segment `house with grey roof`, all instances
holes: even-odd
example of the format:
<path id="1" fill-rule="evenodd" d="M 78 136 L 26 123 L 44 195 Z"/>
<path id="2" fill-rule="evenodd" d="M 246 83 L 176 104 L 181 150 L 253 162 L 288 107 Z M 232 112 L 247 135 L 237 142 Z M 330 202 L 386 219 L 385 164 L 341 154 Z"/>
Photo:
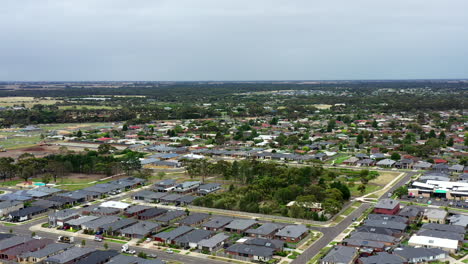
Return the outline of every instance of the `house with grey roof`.
<path id="1" fill-rule="evenodd" d="M 173 240 L 195 229 L 193 227 L 185 226 L 180 226 L 175 229 L 168 231 L 161 232 L 153 236 L 154 240 L 164 243 L 169 243 L 169 244 L 173 243 Z"/>
<path id="2" fill-rule="evenodd" d="M 41 239 L 33 239 L 28 241 L 24 243 L 2 251 L 0 254 L 0 259 L 7 261 L 12 261 L 17 259 L 17 256 L 21 255 L 21 254 L 29 252 L 38 250 L 43 248 L 49 244 L 53 243 L 53 239 L 48 239 L 45 238 Z"/>
<path id="3" fill-rule="evenodd" d="M 401 233 L 401 231 L 396 231 L 394 230 L 381 227 L 375 227 L 365 226 L 366 225 L 357 227 L 356 231 L 359 232 L 375 233 L 376 234 L 390 235 L 398 238 Z"/>
<path id="4" fill-rule="evenodd" d="M 202 229 L 195 229 L 175 239 L 174 240 L 174 244 L 178 245 L 183 248 L 189 248 L 193 249 L 198 247 L 198 242 L 204 239 L 211 237 L 214 233 L 211 231 L 206 230 Z"/>
<path id="5" fill-rule="evenodd" d="M 224 230 L 227 232 L 231 232 L 240 234 L 244 234 L 248 229 L 258 225 L 258 222 L 254 220 L 246 219 L 236 219 L 232 221 L 229 224 L 224 227 Z"/>
<path id="6" fill-rule="evenodd" d="M 191 213 L 190 215 L 178 221 L 178 224 L 181 225 L 194 226 L 199 225 L 204 222 L 208 220 L 210 217 L 210 215 L 205 213 Z"/>
<path id="7" fill-rule="evenodd" d="M 0 240 L 0 253 L 9 249 L 28 242 L 29 241 L 33 240 L 33 239 L 29 237 L 19 236 L 14 236 Z"/>
<path id="8" fill-rule="evenodd" d="M 210 252 L 212 252 L 217 250 L 223 246 L 225 242 L 231 237 L 223 233 L 219 233 L 209 238 L 204 239 L 198 242 L 198 248 L 203 251 Z"/>
<path id="9" fill-rule="evenodd" d="M 98 216 L 81 216 L 81 217 L 74 219 L 69 220 L 64 222 L 64 226 L 66 226 L 75 229 L 82 229 L 82 225 L 88 222 L 95 220 L 99 218 Z"/>
<path id="10" fill-rule="evenodd" d="M 274 252 L 273 248 L 251 245 L 247 245 L 237 243 L 239 244 L 233 244 L 224 251 L 235 258 L 237 257 L 243 260 L 247 259 L 251 261 L 267 262 L 272 259 Z"/>
<path id="11" fill-rule="evenodd" d="M 442 224 L 432 223 L 427 223 L 422 225 L 421 229 L 427 229 L 443 231 L 452 232 L 456 233 L 465 234 L 466 231 L 464 227 L 463 226 L 451 225 Z"/>
<path id="12" fill-rule="evenodd" d="M 30 206 L 32 207 L 27 207 L 20 209 L 19 210 L 10 212 L 8 216 L 8 219 L 13 222 L 20 222 L 29 220 L 33 218 L 34 217 L 38 217 L 47 213 L 48 209 L 46 208 L 41 207 L 37 206 Z"/>
<path id="13" fill-rule="evenodd" d="M 320 260 L 320 264 L 350 264 L 354 263 L 355 260 L 358 252 L 356 248 L 348 247 L 339 245 L 334 247 L 327 253 L 327 255 Z"/>
<path id="14" fill-rule="evenodd" d="M 199 181 L 189 181 L 181 183 L 177 185 L 176 184 L 174 191 L 180 194 L 186 194 L 192 192 L 194 192 L 201 184 L 201 182 Z"/>
<path id="15" fill-rule="evenodd" d="M 49 226 L 55 227 L 56 226 L 63 226 L 65 222 L 80 217 L 79 212 L 75 209 L 65 209 L 63 210 L 57 211 L 49 214 L 48 216 L 48 220 Z"/>
<path id="16" fill-rule="evenodd" d="M 103 231 L 105 233 L 109 235 L 118 235 L 120 234 L 122 229 L 129 227 L 139 222 L 135 219 L 123 218 L 121 218 L 116 221 L 102 225 L 103 226 L 99 227 L 99 231 Z"/>
<path id="17" fill-rule="evenodd" d="M 393 236 L 397 236 L 402 233 L 406 230 L 407 226 L 406 224 L 397 222 L 381 220 L 365 220 L 364 225 L 364 226 L 373 227 L 378 227 L 382 228 L 391 229 L 395 232 Z"/>
<path id="18" fill-rule="evenodd" d="M 158 182 L 154 184 L 154 190 L 158 192 L 168 192 L 172 191 L 175 187 L 176 185 L 176 181 L 173 179 L 167 179 Z"/>
<path id="19" fill-rule="evenodd" d="M 379 161 L 376 164 L 377 166 L 387 168 L 393 167 L 393 166 L 395 163 L 395 161 L 390 159 L 383 159 Z"/>
<path id="20" fill-rule="evenodd" d="M 218 216 L 214 217 L 210 220 L 209 221 L 202 224 L 202 228 L 206 229 L 207 230 L 216 231 L 224 229 L 224 227 L 234 220 L 234 219 L 230 217 L 229 217 Z"/>
<path id="21" fill-rule="evenodd" d="M 73 247 L 63 252 L 48 258 L 43 262 L 46 264 L 66 264 L 78 262 L 80 260 L 91 254 L 91 253 L 95 251 L 96 250 L 92 248 L 78 247 Z"/>
<path id="22" fill-rule="evenodd" d="M 135 200 L 140 200 L 152 203 L 159 203 L 161 198 L 167 195 L 167 193 L 163 192 L 155 192 L 148 190 L 143 190 L 133 194 L 132 198 Z"/>
<path id="23" fill-rule="evenodd" d="M 444 210 L 434 209 L 425 209 L 424 213 L 423 214 L 423 222 L 435 223 L 444 224 L 448 214 L 448 212 Z"/>
<path id="24" fill-rule="evenodd" d="M 273 223 L 266 223 L 259 226 L 261 227 L 249 229 L 246 232 L 246 234 L 252 237 L 267 238 L 268 238 L 272 239 L 277 231 L 282 227 L 281 225 Z"/>
<path id="25" fill-rule="evenodd" d="M 468 226 L 468 217 L 467 215 L 455 214 L 457 215 L 453 215 L 448 218 L 450 225 L 461 226 L 465 228 Z"/>
<path id="26" fill-rule="evenodd" d="M 74 263 L 79 264 L 96 264 L 105 263 L 109 261 L 112 258 L 120 254 L 115 250 L 96 250 L 87 256 L 81 259 L 77 262 Z"/>
<path id="27" fill-rule="evenodd" d="M 135 224 L 125 228 L 120 231 L 120 232 L 123 236 L 132 238 L 136 238 L 140 239 L 150 235 L 161 227 L 158 223 L 156 223 L 148 221 L 139 221 L 139 222 Z"/>
<path id="28" fill-rule="evenodd" d="M 175 205 L 178 206 L 184 206 L 192 203 L 197 197 L 189 195 L 184 195 L 175 201 Z"/>
<path id="29" fill-rule="evenodd" d="M 376 214 L 369 214 L 367 218 L 367 219 L 372 220 L 392 221 L 397 222 L 404 223 L 408 223 L 409 221 L 409 219 L 408 218 L 396 215 L 392 215 Z"/>
<path id="30" fill-rule="evenodd" d="M 116 257 L 111 258 L 107 264 L 164 264 L 166 263 L 161 260 L 157 259 L 146 259 L 133 256 L 131 256 L 119 254 L 120 255 L 114 256 Z"/>
<path id="31" fill-rule="evenodd" d="M 398 216 L 400 216 L 405 217 L 409 219 L 409 221 L 414 222 L 418 220 L 422 215 L 423 210 L 420 208 L 419 207 L 410 205 L 411 206 L 406 206 L 403 208 L 398 212 Z"/>
<path id="32" fill-rule="evenodd" d="M 70 244 L 58 243 L 52 243 L 43 248 L 36 251 L 28 252 L 22 254 L 18 256 L 18 261 L 21 263 L 38 263 L 44 260 L 49 257 L 53 256 L 62 252 L 74 246 Z"/>
<path id="33" fill-rule="evenodd" d="M 142 205 L 133 205 L 125 209 L 124 210 L 124 215 L 127 217 L 133 217 L 138 215 L 149 209 L 153 208 L 153 207 Z"/>
<path id="34" fill-rule="evenodd" d="M 213 193 L 221 189 L 221 184 L 215 183 L 207 183 L 209 184 L 204 184 L 199 186 L 197 192 L 198 195 L 204 196 L 208 194 Z"/>
<path id="35" fill-rule="evenodd" d="M 448 253 L 440 249 L 434 248 L 428 248 L 420 247 L 416 248 L 412 247 L 406 247 L 402 248 L 397 248 L 393 250 L 393 254 L 401 257 L 405 259 L 409 263 L 423 263 L 433 261 L 443 261 L 448 257 Z"/>
<path id="36" fill-rule="evenodd" d="M 9 215 L 10 212 L 16 211 L 21 209 L 24 208 L 24 203 L 20 201 L 8 200 L 6 201 L 0 202 L 0 216 L 4 216 Z"/>
<path id="37" fill-rule="evenodd" d="M 398 239 L 392 236 L 388 235 L 378 234 L 366 232 L 353 232 L 350 237 L 352 239 L 368 240 L 373 241 L 381 242 L 388 246 L 392 245 L 398 242 Z"/>
<path id="38" fill-rule="evenodd" d="M 367 240 L 357 239 L 348 238 L 343 240 L 343 245 L 345 245 L 349 247 L 353 247 L 369 249 L 376 252 L 383 251 L 386 246 L 385 243 L 380 242 L 376 241 Z"/>
<path id="39" fill-rule="evenodd" d="M 154 220 L 163 224 L 164 225 L 169 225 L 170 223 L 182 218 L 184 216 L 186 216 L 186 214 L 184 211 L 180 210 L 172 210 L 174 211 L 169 211 L 166 213 L 162 215 L 155 218 L 154 219 Z"/>
<path id="40" fill-rule="evenodd" d="M 93 231 L 95 232 L 101 229 L 101 227 L 105 225 L 119 220 L 120 218 L 116 216 L 103 216 L 91 221 L 84 223 L 81 224 L 82 228 L 86 230 Z"/>
<path id="41" fill-rule="evenodd" d="M 400 208 L 400 204 L 397 200 L 391 199 L 382 199 L 378 201 L 374 208 L 374 213 L 381 214 L 395 215 L 399 212 Z"/>
<path id="42" fill-rule="evenodd" d="M 139 214 L 137 217 L 140 220 L 146 220 L 154 218 L 162 215 L 168 212 L 168 210 L 167 209 L 159 208 L 151 208 Z"/>
<path id="43" fill-rule="evenodd" d="M 184 196 L 183 195 L 174 193 L 163 196 L 159 199 L 161 203 L 165 204 L 169 204 L 171 203 L 176 204 L 177 200 Z"/>
<path id="44" fill-rule="evenodd" d="M 371 256 L 358 258 L 360 259 L 357 261 L 361 264 L 379 264 L 383 263 L 390 264 L 388 263 L 395 264 L 407 264 L 406 259 L 403 258 L 403 257 L 385 252 L 379 252 L 376 254 Z"/>
<path id="45" fill-rule="evenodd" d="M 464 238 L 464 234 L 456 233 L 454 232 L 442 231 L 427 229 L 422 229 L 417 232 L 417 235 L 422 236 L 432 237 L 439 238 L 454 240 L 456 240 L 460 242 L 463 242 Z"/>
<path id="46" fill-rule="evenodd" d="M 243 244 L 250 245 L 262 246 L 271 248 L 275 250 L 275 252 L 278 252 L 283 251 L 285 243 L 284 241 L 275 239 L 259 238 L 249 238 L 243 242 Z"/>
<path id="47" fill-rule="evenodd" d="M 292 243 L 295 243 L 300 241 L 308 235 L 309 231 L 309 229 L 304 225 L 287 225 L 281 229 L 275 234 L 275 238 L 281 240 Z"/>

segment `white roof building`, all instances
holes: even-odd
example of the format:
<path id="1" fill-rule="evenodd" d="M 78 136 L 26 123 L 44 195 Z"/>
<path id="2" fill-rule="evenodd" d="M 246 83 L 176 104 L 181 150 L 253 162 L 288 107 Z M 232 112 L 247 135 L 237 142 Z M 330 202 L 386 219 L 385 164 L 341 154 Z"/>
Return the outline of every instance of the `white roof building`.
<path id="1" fill-rule="evenodd" d="M 408 245 L 413 246 L 423 246 L 433 248 L 437 248 L 448 251 L 453 252 L 455 252 L 458 248 L 458 241 L 456 240 L 440 238 L 427 236 L 422 236 L 414 235 L 408 240 Z"/>
<path id="2" fill-rule="evenodd" d="M 103 207 L 114 208 L 122 210 L 125 209 L 130 206 L 130 204 L 118 201 L 107 201 L 105 202 L 104 202 L 99 206 Z"/>

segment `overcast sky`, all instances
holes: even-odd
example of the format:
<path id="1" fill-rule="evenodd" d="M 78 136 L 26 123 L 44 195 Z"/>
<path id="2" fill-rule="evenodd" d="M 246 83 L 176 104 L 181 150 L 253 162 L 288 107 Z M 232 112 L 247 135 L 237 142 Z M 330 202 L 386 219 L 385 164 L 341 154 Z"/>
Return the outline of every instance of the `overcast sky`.
<path id="1" fill-rule="evenodd" d="M 2 0 L 0 4 L 0 80 L 39 81 L 66 80 L 261 80 L 376 79 L 450 78 L 468 78 L 468 0 L 462 0 L 82 0 Z"/>

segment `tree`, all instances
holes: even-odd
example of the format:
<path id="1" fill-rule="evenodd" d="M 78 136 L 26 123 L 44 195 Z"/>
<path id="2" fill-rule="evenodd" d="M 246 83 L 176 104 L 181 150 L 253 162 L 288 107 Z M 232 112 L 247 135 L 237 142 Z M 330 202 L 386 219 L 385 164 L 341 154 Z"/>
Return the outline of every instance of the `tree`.
<path id="1" fill-rule="evenodd" d="M 98 153 L 101 154 L 107 154 L 111 153 L 111 152 L 116 150 L 116 148 L 111 145 L 107 143 L 103 143 L 98 146 Z"/>
<path id="2" fill-rule="evenodd" d="M 401 155 L 399 153 L 395 152 L 393 152 L 391 156 L 391 159 L 395 161 L 399 161 L 401 159 Z"/>
<path id="3" fill-rule="evenodd" d="M 450 137 L 447 143 L 447 146 L 452 147 L 454 144 L 454 139 L 451 137 Z"/>
<path id="4" fill-rule="evenodd" d="M 436 138 L 436 135 L 435 130 L 430 130 L 429 135 L 428 133 L 428 138 Z"/>
<path id="5" fill-rule="evenodd" d="M 79 138 L 81 138 L 83 135 L 82 131 L 80 130 L 78 131 L 76 136 Z"/>
<path id="6" fill-rule="evenodd" d="M 127 124 L 123 124 L 122 129 L 122 131 L 127 131 L 128 129 L 128 125 Z"/>
<path id="7" fill-rule="evenodd" d="M 134 177 L 135 177 L 147 180 L 151 178 L 152 172 L 152 170 L 150 169 L 143 169 L 134 173 Z"/>
<path id="8" fill-rule="evenodd" d="M 106 250 L 110 247 L 109 246 L 107 242 L 105 243 L 103 244 L 105 245 L 103 245 Z"/>
<path id="9" fill-rule="evenodd" d="M 86 244 L 86 240 L 83 239 L 81 242 L 81 246 L 83 246 L 83 248 Z"/>
<path id="10" fill-rule="evenodd" d="M 52 174 L 50 173 L 46 173 L 44 174 L 43 175 L 41 181 L 46 184 L 47 184 L 51 181 L 52 177 Z"/>
<path id="11" fill-rule="evenodd" d="M 362 134 L 359 134 L 357 137 L 356 141 L 358 145 L 359 144 L 360 145 L 364 143 L 364 138 Z"/>
<path id="12" fill-rule="evenodd" d="M 395 193 L 400 199 L 403 195 L 407 195 L 408 193 L 408 187 L 404 186 L 402 186 L 398 188 L 394 191 L 394 195 Z"/>
<path id="13" fill-rule="evenodd" d="M 362 184 L 358 186 L 358 190 L 361 194 L 362 195 L 365 193 L 366 189 L 366 185 L 364 184 Z"/>
<path id="14" fill-rule="evenodd" d="M 372 127 L 377 128 L 378 128 L 378 124 L 376 120 L 373 120 L 372 125 Z"/>
<path id="15" fill-rule="evenodd" d="M 163 171 L 159 171 L 157 174 L 158 178 L 161 180 L 165 177 L 166 173 Z"/>

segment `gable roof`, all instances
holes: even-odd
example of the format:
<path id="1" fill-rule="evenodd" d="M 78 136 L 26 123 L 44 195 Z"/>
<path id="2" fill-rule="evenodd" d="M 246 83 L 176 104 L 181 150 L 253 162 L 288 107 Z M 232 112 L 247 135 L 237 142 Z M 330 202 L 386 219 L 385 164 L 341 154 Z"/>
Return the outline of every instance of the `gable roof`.
<path id="1" fill-rule="evenodd" d="M 161 232 L 155 235 L 155 237 L 160 238 L 164 240 L 172 240 L 193 230 L 194 228 L 187 226 L 181 226 L 177 228 L 167 232 Z"/>
<path id="2" fill-rule="evenodd" d="M 204 239 L 198 242 L 198 245 L 201 247 L 205 247 L 210 248 L 214 247 L 220 243 L 228 239 L 229 237 L 229 236 L 223 233 L 218 233 L 210 238 Z"/>
<path id="3" fill-rule="evenodd" d="M 244 230 L 256 224 L 257 224 L 257 222 L 256 220 L 244 219 L 236 219 L 232 221 L 227 225 L 224 227 L 227 228 L 235 230 Z"/>
<path id="4" fill-rule="evenodd" d="M 322 262 L 335 263 L 351 263 L 354 259 L 356 255 L 357 251 L 357 249 L 352 247 L 340 246 L 338 245 L 331 249 L 325 257 L 321 260 Z"/>
<path id="5" fill-rule="evenodd" d="M 145 235 L 154 230 L 158 228 L 160 225 L 157 223 L 152 222 L 148 221 L 141 221 L 137 223 L 121 230 L 121 233 L 124 234 L 130 234 Z"/>
<path id="6" fill-rule="evenodd" d="M 91 248 L 75 247 L 73 247 L 63 252 L 48 258 L 45 260 L 46 262 L 61 263 L 66 263 L 70 261 L 74 260 L 89 254 L 94 251 L 96 250 Z"/>
<path id="7" fill-rule="evenodd" d="M 202 225 L 203 227 L 210 228 L 220 228 L 228 224 L 234 220 L 234 219 L 230 217 L 226 217 L 219 216 L 215 217 L 210 220 Z"/>
<path id="8" fill-rule="evenodd" d="M 276 233 L 276 236 L 287 237 L 297 238 L 304 234 L 304 233 L 308 232 L 308 228 L 304 225 L 287 225 Z"/>
<path id="9" fill-rule="evenodd" d="M 210 217 L 210 215 L 205 213 L 191 213 L 190 215 L 180 220 L 178 223 L 182 225 L 191 225 L 199 223 Z"/>
<path id="10" fill-rule="evenodd" d="M 73 247 L 74 246 L 70 244 L 58 243 L 52 243 L 41 249 L 33 252 L 28 252 L 21 254 L 20 258 L 26 258 L 30 257 L 37 258 L 43 258 L 49 256 L 50 256 L 56 253 L 67 249 L 71 247 Z"/>
<path id="11" fill-rule="evenodd" d="M 395 200 L 391 199 L 381 199 L 383 200 L 379 200 L 379 201 L 375 206 L 375 208 L 383 209 L 392 210 L 399 205 L 399 202 Z"/>
<path id="12" fill-rule="evenodd" d="M 406 260 L 402 257 L 384 252 L 378 252 L 377 254 L 372 256 L 359 258 L 360 263 L 365 264 L 382 264 L 380 263 L 387 264 L 401 264 L 406 262 Z"/>
<path id="13" fill-rule="evenodd" d="M 283 226 L 273 223 L 266 223 L 255 229 L 248 229 L 246 232 L 246 233 L 258 235 L 268 235 L 276 231 L 282 227 Z"/>
<path id="14" fill-rule="evenodd" d="M 226 251 L 230 252 L 234 252 L 238 253 L 264 257 L 270 257 L 273 255 L 274 249 L 266 247 L 252 245 L 238 244 L 234 244 L 227 248 Z"/>
<path id="15" fill-rule="evenodd" d="M 207 230 L 201 229 L 195 229 L 175 239 L 175 242 L 178 243 L 196 243 L 212 235 L 213 232 Z"/>

